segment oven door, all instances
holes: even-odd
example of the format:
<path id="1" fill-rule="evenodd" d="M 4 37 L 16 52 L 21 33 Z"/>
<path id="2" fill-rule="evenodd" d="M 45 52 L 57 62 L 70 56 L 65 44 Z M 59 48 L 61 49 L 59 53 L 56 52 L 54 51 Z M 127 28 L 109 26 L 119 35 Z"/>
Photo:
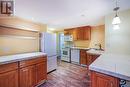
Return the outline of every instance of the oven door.
<path id="1" fill-rule="evenodd" d="M 69 50 L 62 50 L 62 56 L 64 56 L 69 57 Z"/>
<path id="2" fill-rule="evenodd" d="M 65 61 L 70 62 L 70 50 L 68 49 L 63 49 L 62 52 L 61 60 Z"/>

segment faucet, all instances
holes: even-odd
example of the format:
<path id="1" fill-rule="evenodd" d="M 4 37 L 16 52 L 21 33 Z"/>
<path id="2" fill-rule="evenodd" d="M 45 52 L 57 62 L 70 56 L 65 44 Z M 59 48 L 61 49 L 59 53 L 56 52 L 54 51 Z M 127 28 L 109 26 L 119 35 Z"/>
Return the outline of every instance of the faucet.
<path id="1" fill-rule="evenodd" d="M 102 48 L 101 43 L 99 43 L 94 45 L 99 47 L 99 50 L 103 49 Z"/>

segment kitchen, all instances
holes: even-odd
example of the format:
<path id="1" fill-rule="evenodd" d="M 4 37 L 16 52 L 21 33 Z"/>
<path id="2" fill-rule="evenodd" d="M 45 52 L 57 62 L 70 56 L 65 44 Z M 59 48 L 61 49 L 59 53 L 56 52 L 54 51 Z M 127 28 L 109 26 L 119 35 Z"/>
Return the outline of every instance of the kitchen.
<path id="1" fill-rule="evenodd" d="M 130 56 L 130 50 L 129 46 L 130 42 L 129 38 L 130 32 L 129 27 L 130 19 L 129 17 L 130 13 L 130 9 L 129 0 L 95 0 L 89 0 L 83 1 L 79 0 L 75 1 L 73 0 L 67 1 L 65 0 L 61 1 L 57 0 L 53 1 L 48 0 L 46 1 L 42 0 L 36 1 L 15 0 L 7 1 L 2 0 L 0 3 L 1 4 L 0 15 L 0 87 L 130 87 L 130 72 L 129 68 Z"/>

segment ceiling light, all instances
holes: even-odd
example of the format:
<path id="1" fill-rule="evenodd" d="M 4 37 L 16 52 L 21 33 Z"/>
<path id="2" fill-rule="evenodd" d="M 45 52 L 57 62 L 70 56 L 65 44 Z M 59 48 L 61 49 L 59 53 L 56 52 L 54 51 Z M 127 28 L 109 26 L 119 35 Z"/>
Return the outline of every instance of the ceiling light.
<path id="1" fill-rule="evenodd" d="M 116 15 L 113 19 L 113 20 L 112 24 L 116 25 L 114 24 L 120 24 L 121 22 L 120 18 Z"/>
<path id="2" fill-rule="evenodd" d="M 113 19 L 112 24 L 116 25 L 114 24 L 120 24 L 121 22 L 121 21 L 118 15 L 117 16 L 117 11 L 121 8 L 117 6 L 117 0 L 116 1 L 116 7 L 113 9 L 116 13 L 115 17 Z"/>
<path id="3" fill-rule="evenodd" d="M 52 28 L 48 28 L 49 30 L 54 31 L 56 29 Z"/>
<path id="4" fill-rule="evenodd" d="M 120 29 L 119 25 L 118 24 L 114 24 L 116 25 L 113 25 L 113 29 L 116 30 Z"/>

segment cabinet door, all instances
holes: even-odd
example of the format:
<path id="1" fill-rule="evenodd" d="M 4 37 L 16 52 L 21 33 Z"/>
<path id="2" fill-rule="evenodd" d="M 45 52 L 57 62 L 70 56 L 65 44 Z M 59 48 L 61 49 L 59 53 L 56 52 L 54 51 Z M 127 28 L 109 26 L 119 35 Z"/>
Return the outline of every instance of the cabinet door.
<path id="1" fill-rule="evenodd" d="M 23 68 L 20 69 L 20 87 L 34 87 L 35 84 L 36 86 L 36 67 L 37 66 L 34 65 L 30 66 Z"/>
<path id="2" fill-rule="evenodd" d="M 36 65 L 37 77 L 37 83 L 39 83 L 43 80 L 46 80 L 47 78 L 47 63 L 45 62 L 41 62 L 43 63 L 40 63 Z"/>
<path id="3" fill-rule="evenodd" d="M 73 29 L 73 39 L 75 42 L 78 38 L 77 37 L 77 33 L 78 33 L 77 29 Z"/>
<path id="4" fill-rule="evenodd" d="M 66 29 L 68 30 L 64 30 L 64 35 L 72 35 L 73 31 L 73 29 Z"/>
<path id="5" fill-rule="evenodd" d="M 80 64 L 87 65 L 87 57 L 86 50 L 80 50 Z"/>
<path id="6" fill-rule="evenodd" d="M 97 55 L 87 54 L 87 64 L 88 66 L 96 60 L 100 55 Z"/>
<path id="7" fill-rule="evenodd" d="M 90 40 L 91 38 L 91 27 L 89 26 L 83 27 L 84 30 L 83 35 L 84 35 L 83 38 L 85 40 Z"/>
<path id="8" fill-rule="evenodd" d="M 0 87 L 18 87 L 18 70 L 13 70 L 15 71 L 11 71 L 0 74 Z"/>
<path id="9" fill-rule="evenodd" d="M 103 74 L 92 71 L 91 72 L 91 87 L 119 87 L 119 79 L 114 77 Z"/>
<path id="10" fill-rule="evenodd" d="M 83 40 L 84 33 L 84 29 L 81 27 L 80 26 L 77 30 L 77 40 Z"/>

